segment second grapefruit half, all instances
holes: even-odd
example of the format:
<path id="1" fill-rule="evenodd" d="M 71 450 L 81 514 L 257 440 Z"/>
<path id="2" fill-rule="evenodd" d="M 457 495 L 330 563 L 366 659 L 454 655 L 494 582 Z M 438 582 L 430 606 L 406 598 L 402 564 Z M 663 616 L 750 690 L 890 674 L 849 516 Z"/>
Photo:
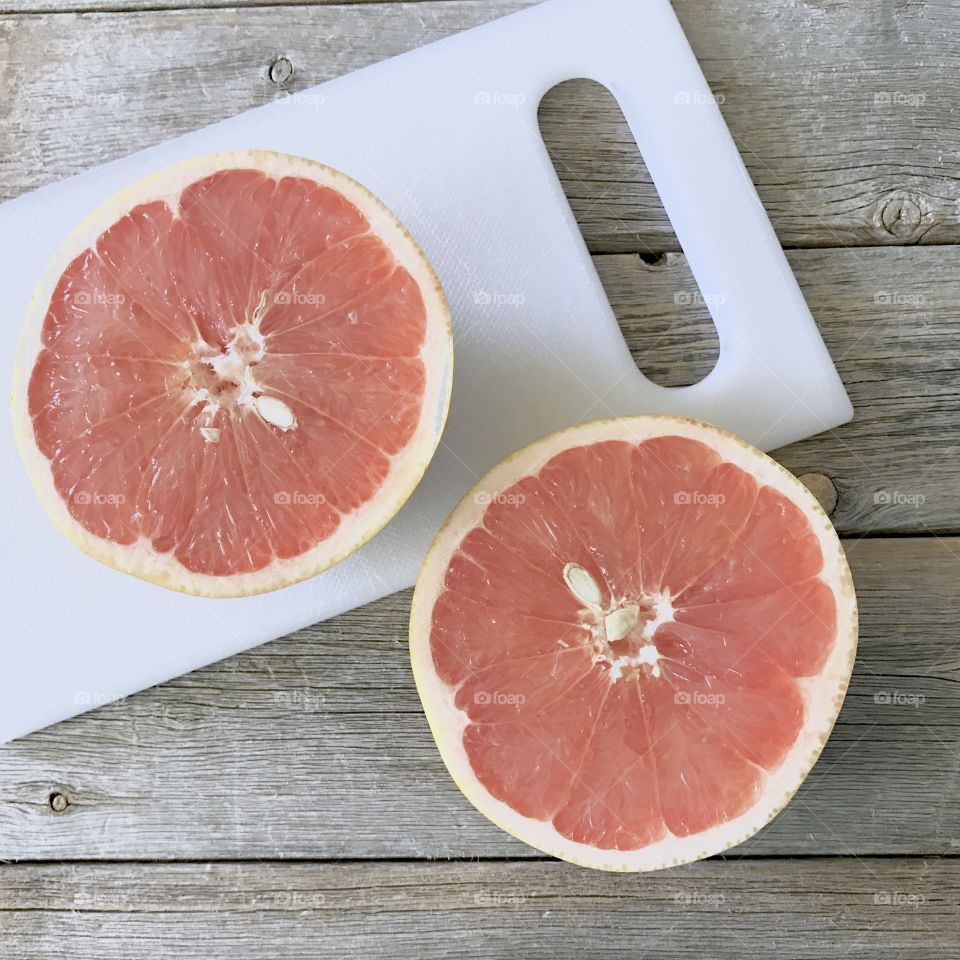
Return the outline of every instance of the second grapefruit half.
<path id="1" fill-rule="evenodd" d="M 457 507 L 429 551 L 415 592 L 410 629 L 413 670 L 431 728 L 452 777 L 479 810 L 504 829 L 542 851 L 586 866 L 614 870 L 650 870 L 712 855 L 752 835 L 780 810 L 810 771 L 836 719 L 851 674 L 856 648 L 856 600 L 842 548 L 829 520 L 808 490 L 776 462 L 733 436 L 704 424 L 668 417 L 637 417 L 580 425 L 537 442 L 497 466 Z"/>
<path id="2" fill-rule="evenodd" d="M 14 421 L 22 454 L 43 504 L 70 541 L 109 565 L 173 589 L 207 596 L 236 596 L 266 592 L 319 573 L 351 552 L 382 528 L 413 491 L 438 444 L 449 403 L 452 361 L 451 321 L 441 287 L 426 257 L 388 208 L 354 180 L 311 160 L 262 151 L 238 151 L 197 158 L 165 169 L 121 192 L 86 220 L 60 249 L 29 310 L 15 374 Z"/>

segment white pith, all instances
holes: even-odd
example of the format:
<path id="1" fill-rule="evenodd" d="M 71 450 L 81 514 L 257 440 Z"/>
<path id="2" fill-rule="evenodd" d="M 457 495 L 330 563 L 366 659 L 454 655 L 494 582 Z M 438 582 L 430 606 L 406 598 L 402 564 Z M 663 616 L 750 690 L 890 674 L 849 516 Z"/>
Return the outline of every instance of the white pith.
<path id="1" fill-rule="evenodd" d="M 747 839 L 774 817 L 798 789 L 818 757 L 839 712 L 854 663 L 857 638 L 857 607 L 852 581 L 840 542 L 827 516 L 807 489 L 779 464 L 732 435 L 705 424 L 681 418 L 652 416 L 624 418 L 579 425 L 536 442 L 495 467 L 478 485 L 486 497 L 475 497 L 472 490 L 458 505 L 433 543 L 422 569 L 413 600 L 410 629 L 411 658 L 415 679 L 432 731 L 447 768 L 465 795 L 483 814 L 507 832 L 545 853 L 585 866 L 614 871 L 655 870 L 711 856 Z M 635 851 L 606 850 L 567 839 L 550 822 L 526 818 L 492 795 L 475 776 L 462 742 L 468 715 L 455 706 L 455 689 L 441 680 L 434 667 L 430 644 L 431 615 L 450 559 L 467 532 L 479 524 L 487 504 L 523 477 L 536 474 L 551 457 L 567 448 L 611 440 L 638 443 L 656 436 L 680 436 L 699 440 L 715 448 L 726 460 L 752 473 L 758 481 L 777 490 L 801 508 L 818 540 L 825 562 L 819 577 L 833 590 L 837 608 L 836 641 L 820 674 L 797 682 L 805 701 L 805 723 L 780 767 L 764 775 L 762 792 L 753 806 L 741 815 L 698 834 L 680 838 L 669 833 L 663 839 Z M 635 655 L 637 666 L 656 670 L 656 648 L 643 643 Z M 661 599 L 652 623 L 672 616 L 668 596 Z M 576 594 L 591 596 L 590 586 L 581 579 Z"/>
<path id="2" fill-rule="evenodd" d="M 580 614 L 580 620 L 589 635 L 585 644 L 591 647 L 594 663 L 605 663 L 609 668 L 608 675 L 611 683 L 621 679 L 630 668 L 650 667 L 649 674 L 657 679 L 661 672 L 657 662 L 659 654 L 653 641 L 654 634 L 660 626 L 672 620 L 674 611 L 668 593 L 657 592 L 643 598 L 645 611 L 652 611 L 652 616 L 644 617 L 641 625 L 641 608 L 639 604 L 626 598 L 612 599 L 607 606 L 603 605 L 601 588 L 587 570 L 574 563 L 566 563 L 563 573 L 564 581 L 574 596 L 584 604 Z M 612 644 L 632 637 L 626 652 L 613 650 Z"/>
<path id="3" fill-rule="evenodd" d="M 207 442 L 219 442 L 221 429 L 210 425 L 218 412 L 222 409 L 231 414 L 239 414 L 245 409 L 253 412 L 270 425 L 284 431 L 296 428 L 296 417 L 289 405 L 282 400 L 267 393 L 266 388 L 255 379 L 255 366 L 267 354 L 266 341 L 260 326 L 269 309 L 272 299 L 268 290 L 260 293 L 257 305 L 243 324 L 238 325 L 224 352 L 214 348 L 201 339 L 193 345 L 193 358 L 180 364 L 188 378 L 198 370 L 207 369 L 207 376 L 215 378 L 221 386 L 229 384 L 232 388 L 224 395 L 213 398 L 207 386 L 192 386 L 190 395 L 191 405 L 200 405 L 203 423 L 197 428 Z"/>
<path id="4" fill-rule="evenodd" d="M 429 262 L 394 214 L 362 186 L 340 172 L 312 160 L 263 151 L 232 151 L 191 159 L 161 171 L 121 191 L 93 213 L 65 240 L 36 289 L 24 325 L 14 371 L 12 405 L 15 432 L 23 460 L 42 504 L 62 533 L 81 549 L 107 565 L 174 590 L 210 597 L 245 596 L 278 589 L 315 575 L 339 562 L 376 534 L 409 498 L 430 462 L 442 433 L 450 400 L 453 355 L 450 316 L 442 288 Z M 36 446 L 27 401 L 29 379 L 41 346 L 42 325 L 53 289 L 67 265 L 118 220 L 139 204 L 162 200 L 176 213 L 181 192 L 191 183 L 221 169 L 256 169 L 272 177 L 301 176 L 339 191 L 365 215 L 374 234 L 381 238 L 418 284 L 426 307 L 427 329 L 420 356 L 427 371 L 420 420 L 408 446 L 393 457 L 387 478 L 373 497 L 350 514 L 344 515 L 336 532 L 312 549 L 292 559 L 276 559 L 259 571 L 221 577 L 187 571 L 171 554 L 159 554 L 145 537 L 126 547 L 93 535 L 72 517 L 54 486 L 49 462 Z M 250 366 L 229 350 L 211 363 L 212 372 L 229 380 L 241 377 L 242 388 L 234 400 L 246 405 L 272 427 L 283 430 L 297 429 L 288 404 L 278 398 L 257 401 L 266 395 L 255 380 Z M 185 402 L 202 404 L 207 416 L 199 431 L 207 443 L 219 443 L 221 433 L 209 423 L 219 403 L 201 388 Z M 269 307 L 267 291 L 243 328 L 256 345 L 261 320 Z"/>

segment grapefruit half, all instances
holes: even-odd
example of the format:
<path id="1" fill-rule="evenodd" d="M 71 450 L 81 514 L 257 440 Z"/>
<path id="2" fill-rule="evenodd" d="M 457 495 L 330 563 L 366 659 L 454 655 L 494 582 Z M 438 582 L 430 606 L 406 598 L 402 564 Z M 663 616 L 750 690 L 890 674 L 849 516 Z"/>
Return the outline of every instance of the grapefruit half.
<path id="1" fill-rule="evenodd" d="M 423 253 L 391 212 L 355 180 L 311 160 L 261 151 L 235 151 L 196 158 L 161 171 L 120 192 L 86 220 L 59 249 L 28 310 L 14 380 L 14 422 L 22 454 L 40 499 L 64 535 L 105 564 L 169 588 L 204 596 L 240 596 L 270 591 L 320 573 L 359 547 L 392 517 L 416 487 L 439 441 L 450 398 L 452 355 L 450 316 L 439 281 Z"/>
<path id="2" fill-rule="evenodd" d="M 495 467 L 456 508 L 428 553 L 413 598 L 410 635 L 414 675 L 431 728 L 448 770 L 470 801 L 493 822 L 535 848 L 575 863 L 610 870 L 652 870 L 713 855 L 751 836 L 784 806 L 813 766 L 838 714 L 853 666 L 857 635 L 856 601 L 847 563 L 834 529 L 812 494 L 779 464 L 728 433 L 696 421 L 667 417 L 637 417 L 584 424 L 540 440 Z"/>

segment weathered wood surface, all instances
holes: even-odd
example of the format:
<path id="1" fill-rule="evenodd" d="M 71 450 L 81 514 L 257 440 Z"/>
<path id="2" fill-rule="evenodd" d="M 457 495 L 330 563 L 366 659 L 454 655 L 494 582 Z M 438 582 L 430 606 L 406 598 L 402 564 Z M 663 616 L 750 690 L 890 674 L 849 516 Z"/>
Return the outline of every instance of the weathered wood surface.
<path id="1" fill-rule="evenodd" d="M 193 957 L 220 960 L 264 955 L 277 960 L 313 960 L 317 957 L 462 958 L 477 960 L 510 957 L 550 960 L 629 957 L 686 958 L 706 956 L 719 960 L 761 957 L 928 960 L 959 955 L 960 863 L 956 860 L 843 860 L 709 862 L 648 876 L 592 875 L 562 863 L 229 864 L 20 866 L 0 871 L 0 936 L 8 955 L 19 960 L 45 960 L 66 954 L 73 960 L 130 960 Z"/>
<path id="2" fill-rule="evenodd" d="M 4 0 L 0 6 L 0 13 L 17 15 L 24 14 L 77 12 L 124 12 L 153 11 L 159 9 L 223 9 L 228 8 L 310 6 L 319 5 L 342 6 L 361 4 L 384 6 L 389 3 L 395 5 L 402 2 L 409 6 L 415 3 L 451 2 L 451 0 Z M 457 2 L 471 2 L 478 5 L 489 4 L 490 0 L 457 0 Z M 530 5 L 540 0 L 525 0 Z"/>
<path id="3" fill-rule="evenodd" d="M 954 85 L 948 79 L 959 63 L 954 34 L 960 11 L 958 0 L 892 3 L 701 0 L 675 5 L 783 243 L 791 247 L 958 242 L 960 235 Z M 528 5 L 529 0 L 425 0 L 421 2 L 175 10 L 122 13 L 9 15 L 0 22 L 0 140 L 17 146 L 2 151 L 0 197 L 7 197 L 90 166 Z M 676 241 L 634 144 L 610 98 L 590 84 L 551 94 L 544 108 L 543 128 L 593 251 L 676 250 Z M 118 0 L 49 0 L 54 9 L 116 9 Z M 281 85 L 270 81 L 270 65 L 281 55 L 291 62 L 294 73 Z M 33 0 L 13 5 L 0 0 L 0 10 L 36 10 Z M 120 0 L 120 6 L 169 6 L 146 0 Z"/>
<path id="4" fill-rule="evenodd" d="M 812 472 L 828 475 L 840 494 L 832 520 L 846 534 L 877 534 L 883 532 L 943 532 L 960 530 L 960 470 L 955 452 L 960 446 L 960 249 L 953 247 L 898 247 L 790 251 L 788 256 L 856 409 L 854 422 L 778 452 L 778 458 L 799 475 Z M 601 256 L 594 259 L 638 365 L 657 381 L 669 385 L 696 382 L 711 370 L 717 355 L 716 333 L 683 256 L 671 253 L 651 267 L 637 256 Z"/>
<path id="5" fill-rule="evenodd" d="M 536 853 L 498 830 L 472 809 L 445 772 L 426 725 L 410 675 L 406 636 L 409 595 L 404 593 L 0 748 L 0 859 L 82 859 L 532 857 Z M 852 687 L 837 726 L 814 773 L 785 811 L 738 854 L 957 854 L 960 850 L 960 649 L 958 645 L 960 553 L 953 541 L 907 539 L 849 541 L 847 546 L 862 606 L 862 640 Z M 61 794 L 67 806 L 61 813 L 50 808 L 53 794 Z M 77 691 L 96 703 L 101 691 Z"/>
<path id="6" fill-rule="evenodd" d="M 599 875 L 542 859 L 476 814 L 446 775 L 415 697 L 405 645 L 409 594 L 399 595 L 0 748 L 0 860 L 30 861 L 0 867 L 0 944 L 15 960 L 271 956 L 502 957 L 659 956 L 956 957 L 960 892 L 960 539 L 959 471 L 960 263 L 960 146 L 952 81 L 960 67 L 960 0 L 865 3 L 847 0 L 700 0 L 675 5 L 783 243 L 800 281 L 857 408 L 856 422 L 778 453 L 795 473 L 817 474 L 821 496 L 837 495 L 834 522 L 844 532 L 861 602 L 862 638 L 853 685 L 825 755 L 788 809 L 733 857 L 642 878 Z M 0 200 L 525 6 L 533 0 L 421 0 L 412 3 L 267 0 L 0 0 Z M 682 255 L 637 257 L 677 249 L 676 240 L 630 135 L 608 93 L 582 80 L 550 93 L 541 108 L 541 128 L 640 368 L 664 384 L 692 383 L 710 371 L 718 344 Z M 109 691 L 76 691 L 96 704 Z"/>

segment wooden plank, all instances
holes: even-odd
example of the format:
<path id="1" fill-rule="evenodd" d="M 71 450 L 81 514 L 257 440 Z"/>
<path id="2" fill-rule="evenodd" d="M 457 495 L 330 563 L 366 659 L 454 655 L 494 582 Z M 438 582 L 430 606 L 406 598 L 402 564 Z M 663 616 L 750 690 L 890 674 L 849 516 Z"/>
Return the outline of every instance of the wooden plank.
<path id="1" fill-rule="evenodd" d="M 443 0 L 432 2 L 305 6 L 175 10 L 129 13 L 24 15 L 0 17 L 0 197 L 6 199 L 62 177 L 279 98 L 291 96 L 311 86 L 522 8 L 530 0 Z M 293 69 L 272 69 L 282 58 Z"/>
<path id="2" fill-rule="evenodd" d="M 446 774 L 427 728 L 410 674 L 406 639 L 409 593 L 403 593 L 0 748 L 0 859 L 83 859 L 532 857 L 536 853 L 495 828 L 469 805 Z M 820 763 L 786 811 L 737 853 L 773 855 L 956 854 L 960 849 L 960 726 L 960 665 L 955 624 L 960 621 L 960 551 L 955 540 L 905 539 L 851 541 L 847 545 L 861 601 L 862 641 L 852 689 Z M 83 690 L 77 695 L 97 703 L 105 692 Z"/>
<path id="3" fill-rule="evenodd" d="M 0 938 L 16 960 L 45 960 L 68 952 L 72 960 L 133 960 L 163 957 L 227 960 L 260 954 L 267 943 L 270 958 L 313 960 L 317 957 L 462 958 L 481 960 L 513 956 L 536 960 L 581 959 L 587 942 L 591 958 L 621 958 L 627 956 L 741 958 L 776 954 L 799 960 L 829 956 L 851 960 L 893 956 L 906 960 L 956 956 L 960 946 L 957 906 L 960 895 L 960 863 L 956 860 L 842 860 L 705 862 L 659 874 L 627 876 L 595 873 L 558 862 L 445 864 L 119 864 L 8 867 L 0 872 Z"/>
<path id="4" fill-rule="evenodd" d="M 820 473 L 830 478 L 840 496 L 832 520 L 846 534 L 960 530 L 960 501 L 953 495 L 960 485 L 960 473 L 954 453 L 960 443 L 960 420 L 957 415 L 960 376 L 960 257 L 955 247 L 884 248 L 792 251 L 788 256 L 853 402 L 857 414 L 854 422 L 778 452 L 778 457 L 797 474 Z M 651 267 L 635 256 L 595 257 L 595 262 L 639 367 L 665 386 L 696 382 L 712 369 L 719 345 L 706 307 L 682 255 L 670 254 Z M 771 320 L 776 317 L 776 305 L 771 303 Z"/>
<path id="5" fill-rule="evenodd" d="M 791 247 L 958 242 L 960 185 L 952 170 L 960 147 L 951 86 L 937 79 L 956 65 L 953 37 L 960 0 L 889 4 L 757 2 L 753 0 L 705 0 L 675 5 L 783 242 Z M 10 196 L 416 46 L 527 6 L 530 0 L 431 0 L 427 2 L 176 10 L 131 13 L 10 15 L 0 22 L 0 198 Z M 676 241 L 632 141 L 609 97 L 587 83 L 550 94 L 544 106 L 543 128 L 593 251 L 676 250 Z M 288 57 L 294 73 L 280 84 L 270 81 L 270 67 L 278 57 Z"/>
<path id="6" fill-rule="evenodd" d="M 409 4 L 427 2 L 444 2 L 444 0 L 4 0 L 0 5 L 0 14 L 23 15 L 74 12 L 122 12 L 155 11 L 159 9 L 221 9 L 226 8 L 331 5 L 343 6 L 368 3 L 372 4 L 401 3 Z M 487 4 L 490 0 L 470 0 L 478 4 Z"/>

